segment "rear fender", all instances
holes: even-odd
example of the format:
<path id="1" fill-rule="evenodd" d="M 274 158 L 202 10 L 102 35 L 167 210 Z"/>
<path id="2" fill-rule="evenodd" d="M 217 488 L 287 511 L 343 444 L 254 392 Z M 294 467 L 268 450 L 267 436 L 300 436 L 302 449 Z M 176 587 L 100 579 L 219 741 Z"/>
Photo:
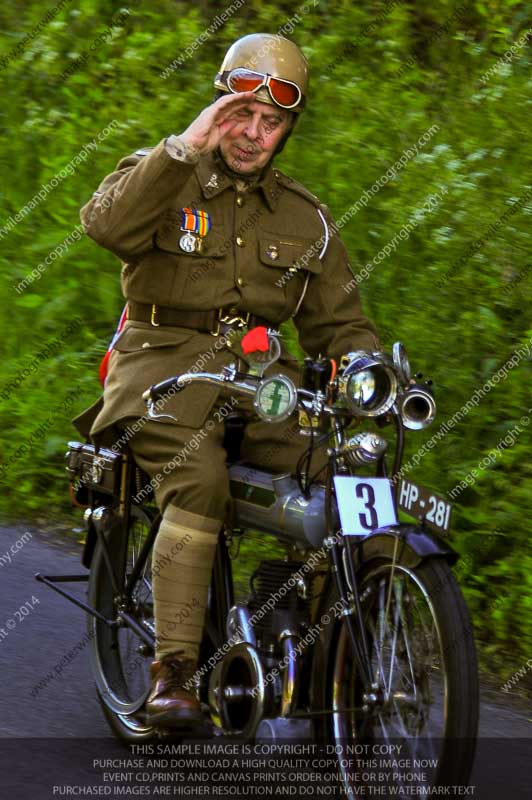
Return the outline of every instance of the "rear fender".
<path id="1" fill-rule="evenodd" d="M 96 543 L 97 539 L 97 534 L 93 523 L 91 522 L 88 527 L 85 543 L 81 560 L 82 565 L 86 568 L 90 569 Z"/>
<path id="2" fill-rule="evenodd" d="M 86 523 L 87 527 L 87 533 L 84 548 L 81 559 L 81 563 L 85 568 L 90 569 L 95 548 L 98 538 L 98 534 L 95 525 L 99 525 L 108 536 L 112 530 L 120 528 L 121 522 L 112 506 L 105 504 L 93 508 L 91 515 Z M 105 496 L 105 500 L 108 502 L 109 498 Z"/>

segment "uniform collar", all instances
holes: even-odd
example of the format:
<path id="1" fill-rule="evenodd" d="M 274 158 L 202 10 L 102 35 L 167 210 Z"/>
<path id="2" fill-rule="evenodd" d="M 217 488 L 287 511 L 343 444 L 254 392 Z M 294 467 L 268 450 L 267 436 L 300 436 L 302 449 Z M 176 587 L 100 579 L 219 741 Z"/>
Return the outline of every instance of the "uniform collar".
<path id="1" fill-rule="evenodd" d="M 233 184 L 228 174 L 222 170 L 220 163 L 214 153 L 210 153 L 200 159 L 197 169 L 198 177 L 204 197 L 210 198 L 220 193 Z"/>
<path id="2" fill-rule="evenodd" d="M 234 184 L 232 179 L 225 169 L 225 165 L 220 156 L 215 153 L 211 153 L 200 159 L 197 170 L 202 191 L 205 198 L 212 198 Z M 279 195 L 280 187 L 276 179 L 276 170 L 269 163 L 254 190 L 261 190 L 266 203 L 271 211 L 275 210 Z"/>
<path id="3" fill-rule="evenodd" d="M 276 177 L 278 173 L 276 169 L 272 167 L 270 163 L 260 183 L 260 188 L 262 191 L 267 205 L 272 213 L 276 208 L 281 188 L 277 181 Z"/>

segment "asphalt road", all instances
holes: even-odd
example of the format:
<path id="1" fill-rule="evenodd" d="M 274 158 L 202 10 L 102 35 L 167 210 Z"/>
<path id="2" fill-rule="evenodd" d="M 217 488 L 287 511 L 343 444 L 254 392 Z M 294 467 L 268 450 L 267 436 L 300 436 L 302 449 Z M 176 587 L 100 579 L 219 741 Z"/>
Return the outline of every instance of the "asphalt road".
<path id="1" fill-rule="evenodd" d="M 88 664 L 84 613 L 34 578 L 34 573 L 53 574 L 84 572 L 79 560 L 81 549 L 75 539 L 56 534 L 12 527 L 0 529 L 0 760 L 0 797 L 40 799 L 59 795 L 48 790 L 52 768 L 61 771 L 87 748 L 87 753 L 117 754 L 123 758 L 126 752 L 112 739 L 95 694 Z M 510 796 L 514 800 L 531 796 L 532 778 L 529 774 L 532 766 L 532 706 L 513 696 L 484 688 L 483 693 L 478 754 L 471 784 L 478 786 L 473 795 L 481 800 Z M 65 654 L 75 650 L 75 654 L 59 674 L 55 667 Z M 70 584 L 78 596 L 83 597 L 86 584 Z M 8 559 L 5 555 L 17 541 L 20 548 Z M 44 685 L 39 683 L 49 674 L 55 675 Z M 35 772 L 43 778 L 36 781 Z"/>

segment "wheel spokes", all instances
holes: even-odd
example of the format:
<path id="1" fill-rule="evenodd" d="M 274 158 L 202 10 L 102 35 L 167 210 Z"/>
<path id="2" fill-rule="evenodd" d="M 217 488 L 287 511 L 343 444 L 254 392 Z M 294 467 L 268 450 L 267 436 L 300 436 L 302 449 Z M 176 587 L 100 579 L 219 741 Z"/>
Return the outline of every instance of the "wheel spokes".
<path id="1" fill-rule="evenodd" d="M 359 735 L 368 725 L 368 720 L 373 719 L 377 726 L 378 734 L 388 741 L 392 738 L 408 739 L 427 734 L 432 736 L 428 723 L 432 720 L 432 727 L 442 724 L 444 719 L 443 707 L 434 711 L 434 706 L 442 706 L 444 699 L 443 672 L 438 667 L 438 640 L 437 627 L 425 592 L 415 581 L 408 570 L 395 564 L 392 580 L 389 568 L 382 567 L 373 574 L 373 591 L 365 590 L 364 615 L 377 684 L 371 696 L 377 695 L 377 699 L 362 704 L 353 702 L 353 688 L 357 678 L 354 663 L 349 699 L 334 705 L 335 710 L 341 714 L 341 708 L 351 708 L 342 725 L 345 736 Z M 367 583 L 368 590 L 372 583 Z"/>

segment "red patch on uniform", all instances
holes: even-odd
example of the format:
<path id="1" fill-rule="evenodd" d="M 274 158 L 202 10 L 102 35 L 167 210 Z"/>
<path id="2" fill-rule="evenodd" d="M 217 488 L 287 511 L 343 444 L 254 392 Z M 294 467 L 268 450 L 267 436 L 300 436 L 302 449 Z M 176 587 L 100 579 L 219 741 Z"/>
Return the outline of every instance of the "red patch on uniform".
<path id="1" fill-rule="evenodd" d="M 252 329 L 242 338 L 241 343 L 242 350 L 245 355 L 258 351 L 263 352 L 267 352 L 269 349 L 269 344 L 267 328 L 263 326 L 259 326 Z"/>

